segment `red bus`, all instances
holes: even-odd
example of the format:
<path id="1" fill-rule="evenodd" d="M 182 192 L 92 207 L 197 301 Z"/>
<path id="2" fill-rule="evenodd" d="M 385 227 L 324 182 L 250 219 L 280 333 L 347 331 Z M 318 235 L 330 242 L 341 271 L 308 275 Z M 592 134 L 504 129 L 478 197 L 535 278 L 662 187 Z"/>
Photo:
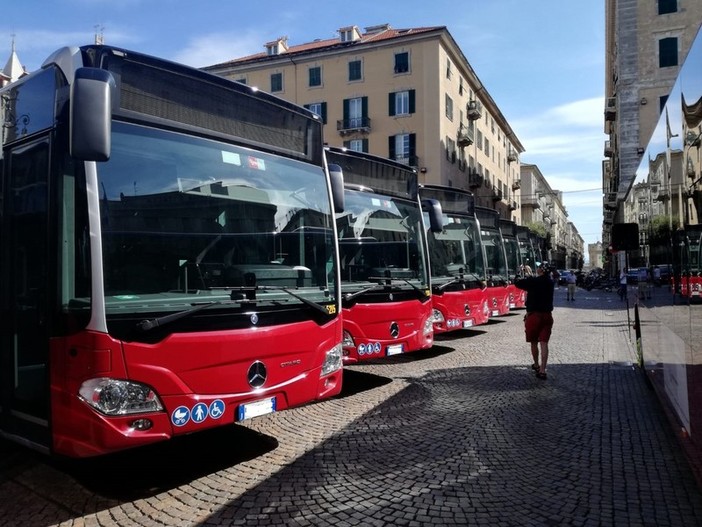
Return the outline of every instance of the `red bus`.
<path id="1" fill-rule="evenodd" d="M 515 279 L 521 274 L 522 263 L 520 243 L 518 239 L 518 227 L 516 223 L 510 220 L 500 218 L 499 224 L 504 244 L 508 275 L 509 304 L 511 309 L 520 309 L 525 308 L 526 292 L 516 287 L 514 284 Z"/>
<path id="2" fill-rule="evenodd" d="M 488 306 L 491 311 L 491 317 L 501 316 L 506 314 L 510 311 L 509 278 L 504 243 L 500 229 L 499 220 L 499 211 L 483 207 L 476 207 L 476 215 L 480 228 L 481 237 L 486 257 L 486 274 L 485 279 L 487 283 Z"/>
<path id="3" fill-rule="evenodd" d="M 341 167 L 344 179 L 345 210 L 336 216 L 338 236 L 342 295 L 343 341 L 343 362 L 347 364 L 430 348 L 433 344 L 431 289 L 424 218 L 417 191 L 417 172 L 404 164 L 365 153 L 330 146 L 326 150 L 327 161 Z M 434 229 L 440 229 L 440 214 L 431 212 Z"/>
<path id="4" fill-rule="evenodd" d="M 487 323 L 490 315 L 487 298 L 485 276 L 485 257 L 480 234 L 480 229 L 474 214 L 475 205 L 472 193 L 457 188 L 434 185 L 425 185 L 420 188 L 420 195 L 423 200 L 430 199 L 438 201 L 441 206 L 443 218 L 443 229 L 439 232 L 428 234 L 432 281 L 432 296 L 434 323 L 434 333 L 439 334 L 480 325 Z"/>
<path id="5" fill-rule="evenodd" d="M 343 208 L 343 195 L 331 193 L 339 185 L 340 173 L 331 177 L 324 158 L 321 121 L 312 113 L 247 86 L 180 65 L 125 50 L 93 45 L 57 50 L 37 71 L 2 89 L 2 169 L 0 235 L 3 252 L 0 261 L 0 435 L 51 454 L 73 457 L 96 456 L 234 422 L 339 394 L 342 378 L 339 278 L 332 198 Z"/>
<path id="6" fill-rule="evenodd" d="M 681 264 L 680 286 L 679 291 L 680 295 L 690 300 L 702 301 L 702 225 L 698 224 L 688 224 L 681 233 L 683 238 L 678 245 L 680 251 L 679 260 Z"/>

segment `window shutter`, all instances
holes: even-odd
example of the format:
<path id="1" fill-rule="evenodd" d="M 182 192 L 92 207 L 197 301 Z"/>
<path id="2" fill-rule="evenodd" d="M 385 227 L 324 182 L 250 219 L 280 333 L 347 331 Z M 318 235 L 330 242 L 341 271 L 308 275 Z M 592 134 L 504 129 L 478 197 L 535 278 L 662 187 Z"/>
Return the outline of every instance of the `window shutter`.
<path id="1" fill-rule="evenodd" d="M 364 120 L 368 117 L 368 98 L 369 97 L 366 96 L 362 97 L 362 116 Z"/>
<path id="2" fill-rule="evenodd" d="M 367 138 L 363 138 L 365 139 L 362 139 L 362 151 L 366 153 L 370 152 L 369 151 L 368 149 L 369 147 L 369 141 Z"/>
<path id="3" fill-rule="evenodd" d="M 350 114 L 349 108 L 350 104 L 348 99 L 344 99 L 343 102 L 343 117 L 344 125 L 345 127 L 348 123 L 349 119 L 349 112 Z"/>
<path id="4" fill-rule="evenodd" d="M 394 160 L 395 160 L 396 156 L 395 151 L 395 136 L 390 136 L 388 145 L 389 147 L 389 159 Z"/>
<path id="5" fill-rule="evenodd" d="M 389 93 L 388 102 L 389 112 L 389 116 L 393 116 L 396 115 L 395 101 L 396 95 L 393 91 Z"/>
<path id="6" fill-rule="evenodd" d="M 409 90 L 409 113 L 411 114 L 415 113 L 415 90 Z"/>
<path id="7" fill-rule="evenodd" d="M 322 120 L 323 124 L 327 124 L 327 104 L 326 102 L 322 102 L 321 104 L 322 116 Z"/>
<path id="8" fill-rule="evenodd" d="M 409 156 L 411 157 L 415 157 L 416 153 L 416 134 L 412 133 L 410 134 L 409 135 Z"/>

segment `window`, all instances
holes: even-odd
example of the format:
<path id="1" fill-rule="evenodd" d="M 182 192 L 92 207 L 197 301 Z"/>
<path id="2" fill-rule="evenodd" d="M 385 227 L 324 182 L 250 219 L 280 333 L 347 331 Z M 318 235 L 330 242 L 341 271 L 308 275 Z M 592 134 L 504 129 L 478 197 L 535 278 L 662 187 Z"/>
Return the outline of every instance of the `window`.
<path id="1" fill-rule="evenodd" d="M 452 77 L 452 65 L 450 59 L 447 58 L 446 69 L 446 77 L 447 79 L 451 79 Z"/>
<path id="2" fill-rule="evenodd" d="M 355 140 L 344 141 L 344 147 L 350 150 L 358 152 L 363 152 L 368 153 L 368 139 L 353 139 Z"/>
<path id="3" fill-rule="evenodd" d="M 409 52 L 402 52 L 400 53 L 396 53 L 395 56 L 394 73 L 398 74 L 399 73 L 409 73 Z"/>
<path id="4" fill-rule="evenodd" d="M 446 139 L 446 153 L 447 159 L 453 163 L 457 162 L 456 161 L 456 143 L 451 137 L 447 136 Z"/>
<path id="5" fill-rule="evenodd" d="M 659 39 L 659 67 L 669 67 L 678 65 L 678 39 L 675 37 L 671 37 L 667 38 Z"/>
<path id="6" fill-rule="evenodd" d="M 318 103 L 313 103 L 303 106 L 308 109 L 314 113 L 320 116 L 322 119 L 323 125 L 327 123 L 327 102 L 316 102 Z"/>
<path id="7" fill-rule="evenodd" d="M 452 121 L 453 121 L 453 101 L 449 95 L 445 93 L 445 114 L 448 119 Z"/>
<path id="8" fill-rule="evenodd" d="M 463 95 L 464 93 L 464 87 L 463 82 L 464 82 L 462 77 L 460 77 L 459 80 L 459 95 Z"/>
<path id="9" fill-rule="evenodd" d="M 359 97 L 357 98 L 343 100 L 343 129 L 347 130 L 352 129 L 364 128 L 369 126 L 369 121 L 367 117 L 368 113 L 368 97 Z"/>
<path id="10" fill-rule="evenodd" d="M 247 79 L 245 78 L 239 78 L 241 79 L 236 79 L 236 82 L 238 82 L 242 84 L 247 84 Z"/>
<path id="11" fill-rule="evenodd" d="M 677 12 L 677 0 L 658 0 L 658 13 L 659 15 Z"/>
<path id="12" fill-rule="evenodd" d="M 389 138 L 389 158 L 416 167 L 417 161 L 415 154 L 416 144 L 416 134 L 404 133 L 391 136 Z"/>
<path id="13" fill-rule="evenodd" d="M 348 62 L 348 81 L 355 81 L 362 80 L 362 64 L 360 60 L 356 60 Z"/>
<path id="14" fill-rule="evenodd" d="M 317 66 L 318 67 L 310 67 L 308 71 L 309 71 L 309 87 L 317 87 L 322 85 L 321 71 L 321 67 Z"/>
<path id="15" fill-rule="evenodd" d="M 405 90 L 407 91 L 391 92 L 388 99 L 389 105 L 389 116 L 403 115 L 407 115 L 415 113 L 415 90 Z"/>
<path id="16" fill-rule="evenodd" d="M 279 92 L 283 91 L 283 82 L 282 73 L 273 73 L 270 77 L 271 87 L 270 92 Z"/>
<path id="17" fill-rule="evenodd" d="M 483 135 L 481 131 L 480 130 L 476 130 L 476 139 L 475 143 L 478 149 L 482 150 L 483 146 Z"/>

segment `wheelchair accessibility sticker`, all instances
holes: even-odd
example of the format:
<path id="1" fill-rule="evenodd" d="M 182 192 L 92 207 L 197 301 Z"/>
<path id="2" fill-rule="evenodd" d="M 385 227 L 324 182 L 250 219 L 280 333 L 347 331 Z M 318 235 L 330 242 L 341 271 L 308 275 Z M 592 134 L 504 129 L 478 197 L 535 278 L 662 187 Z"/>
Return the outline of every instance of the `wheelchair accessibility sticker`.
<path id="1" fill-rule="evenodd" d="M 185 406 L 180 406 L 173 411 L 171 415 L 171 420 L 173 425 L 179 427 L 183 426 L 191 420 L 195 423 L 199 424 L 205 421 L 209 417 L 213 419 L 219 419 L 224 415 L 225 405 L 222 400 L 218 399 L 208 404 L 201 402 L 197 403 L 190 409 Z"/>

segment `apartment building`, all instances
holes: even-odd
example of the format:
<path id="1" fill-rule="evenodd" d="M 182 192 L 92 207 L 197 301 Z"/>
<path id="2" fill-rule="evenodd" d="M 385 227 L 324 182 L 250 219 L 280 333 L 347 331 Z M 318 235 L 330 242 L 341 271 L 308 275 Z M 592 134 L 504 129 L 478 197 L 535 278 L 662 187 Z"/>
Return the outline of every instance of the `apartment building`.
<path id="1" fill-rule="evenodd" d="M 606 247 L 611 243 L 611 224 L 631 221 L 633 212 L 621 203 L 633 183 L 645 148 L 661 116 L 661 112 L 702 21 L 702 3 L 698 0 L 657 0 L 644 2 L 637 0 L 605 0 L 606 58 L 604 132 L 610 136 L 605 142 L 604 151 L 605 160 L 602 165 L 603 189 L 603 242 Z"/>
<path id="2" fill-rule="evenodd" d="M 476 204 L 498 210 L 502 217 L 521 223 L 519 155 L 524 151 L 524 147 L 445 26 L 398 29 L 385 24 L 361 29 L 356 26 L 341 27 L 336 38 L 291 45 L 287 36 L 265 43 L 264 52 L 203 68 L 207 71 L 268 91 L 284 99 L 308 107 L 323 119 L 325 141 L 332 146 L 345 147 L 397 160 L 416 168 L 421 183 L 445 185 L 472 190 L 476 197 Z"/>
<path id="3" fill-rule="evenodd" d="M 584 240 L 573 223 L 568 220 L 568 214 L 563 202 L 563 194 L 560 190 L 553 190 L 537 165 L 523 163 L 520 167 L 521 211 L 522 224 L 528 226 L 537 233 L 543 233 L 546 239 L 546 247 L 549 252 L 548 257 L 549 261 L 560 268 L 582 268 L 584 261 Z"/>

